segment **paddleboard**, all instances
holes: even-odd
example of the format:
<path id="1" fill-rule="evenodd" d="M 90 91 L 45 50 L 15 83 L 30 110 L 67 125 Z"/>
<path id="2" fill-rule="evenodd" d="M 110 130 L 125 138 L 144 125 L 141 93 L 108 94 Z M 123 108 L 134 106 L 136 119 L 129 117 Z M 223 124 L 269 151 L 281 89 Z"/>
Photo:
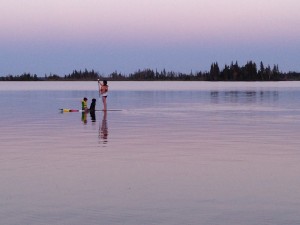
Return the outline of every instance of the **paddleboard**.
<path id="1" fill-rule="evenodd" d="M 90 110 L 86 110 L 72 109 L 68 109 L 64 108 L 62 109 L 58 109 L 62 112 L 90 112 Z M 119 109 L 108 109 L 110 110 L 105 110 L 108 111 L 123 111 Z M 103 110 L 94 110 L 97 111 L 105 111 Z"/>

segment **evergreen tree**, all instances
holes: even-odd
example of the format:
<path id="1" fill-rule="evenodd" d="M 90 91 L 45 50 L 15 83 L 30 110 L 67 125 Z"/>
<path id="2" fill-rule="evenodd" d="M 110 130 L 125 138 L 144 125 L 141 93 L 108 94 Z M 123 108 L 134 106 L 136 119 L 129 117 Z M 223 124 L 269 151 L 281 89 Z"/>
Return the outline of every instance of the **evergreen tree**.
<path id="1" fill-rule="evenodd" d="M 260 78 L 262 81 L 266 79 L 265 76 L 265 70 L 263 62 L 261 60 L 260 64 L 260 68 L 258 72 L 258 74 Z"/>
<path id="2" fill-rule="evenodd" d="M 220 74 L 220 70 L 217 61 L 215 64 L 214 62 L 211 66 L 210 71 L 210 80 L 213 80 L 211 81 L 215 80 L 215 81 L 219 79 Z"/>

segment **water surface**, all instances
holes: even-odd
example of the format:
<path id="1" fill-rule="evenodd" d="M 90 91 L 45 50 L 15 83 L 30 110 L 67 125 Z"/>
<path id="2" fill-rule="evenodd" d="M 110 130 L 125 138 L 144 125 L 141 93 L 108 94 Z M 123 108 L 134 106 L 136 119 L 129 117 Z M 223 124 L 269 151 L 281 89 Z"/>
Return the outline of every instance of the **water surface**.
<path id="1" fill-rule="evenodd" d="M 0 222 L 7 225 L 28 224 L 68 224 L 72 225 L 91 224 L 126 224 L 130 225 L 149 224 L 225 224 L 251 225 L 258 224 L 294 225 L 299 223 L 300 199 L 300 150 L 300 82 L 294 82 L 109 82 L 110 89 L 107 107 L 123 111 L 98 112 L 94 115 L 78 113 L 60 113 L 59 108 L 79 108 L 82 97 L 98 98 L 97 82 L 0 82 L 0 99 L 2 118 L 0 133 Z M 101 103 L 98 99 L 97 108 L 101 110 Z"/>

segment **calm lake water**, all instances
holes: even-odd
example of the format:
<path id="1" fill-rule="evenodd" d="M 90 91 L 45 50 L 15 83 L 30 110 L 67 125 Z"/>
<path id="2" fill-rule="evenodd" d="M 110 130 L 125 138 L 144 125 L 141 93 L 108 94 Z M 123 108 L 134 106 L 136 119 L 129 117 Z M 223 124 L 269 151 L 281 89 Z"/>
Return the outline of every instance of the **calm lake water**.
<path id="1" fill-rule="evenodd" d="M 95 116 L 78 112 L 68 113 L 60 113 L 59 108 L 80 109 L 82 97 L 97 98 L 97 82 L 0 82 L 0 104 L 2 120 L 0 124 L 0 224 L 7 225 L 151 225 L 291 225 L 300 224 L 300 82 L 268 82 L 262 83 L 250 82 L 246 83 L 204 82 L 109 82 L 108 108 L 123 111 L 96 112 Z M 101 103 L 98 99 L 96 108 L 102 109 Z"/>

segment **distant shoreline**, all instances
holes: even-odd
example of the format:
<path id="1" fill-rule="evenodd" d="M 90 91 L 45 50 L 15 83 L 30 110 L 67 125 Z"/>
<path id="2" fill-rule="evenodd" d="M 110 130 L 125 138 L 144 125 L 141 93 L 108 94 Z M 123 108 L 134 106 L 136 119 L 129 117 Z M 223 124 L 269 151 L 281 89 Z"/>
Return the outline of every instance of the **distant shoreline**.
<path id="1" fill-rule="evenodd" d="M 205 80 L 113 80 L 105 78 L 105 79 L 102 80 L 112 81 L 123 82 L 217 82 L 224 82 L 228 83 L 233 82 L 233 83 L 238 82 L 263 82 L 261 83 L 268 82 L 299 82 L 300 80 L 300 79 L 295 79 L 287 80 L 289 79 L 281 80 L 267 80 L 263 81 L 259 80 L 249 80 L 251 81 L 244 80 L 246 81 L 240 80 L 232 80 L 234 81 L 222 80 L 213 81 Z M 85 82 L 98 81 L 96 80 L 61 80 L 63 79 L 57 80 L 42 80 L 44 79 L 38 80 L 4 80 L 0 78 L 0 82 L 59 82 Z"/>
<path id="2" fill-rule="evenodd" d="M 106 76 L 100 74 L 100 73 L 93 70 L 88 71 L 87 69 L 80 71 L 74 70 L 72 73 L 62 76 L 55 74 L 46 75 L 43 77 L 38 77 L 36 74 L 24 73 L 20 75 L 13 76 L 13 75 L 0 76 L 0 81 L 94 81 L 100 79 L 100 80 L 117 81 L 234 81 L 300 81 L 300 72 L 280 72 L 278 65 L 274 65 L 271 69 L 270 65 L 266 66 L 261 62 L 259 66 L 259 69 L 255 62 L 250 61 L 243 66 L 239 66 L 237 62 L 227 65 L 221 70 L 217 62 L 211 65 L 210 71 L 202 72 L 178 73 L 180 72 L 168 71 L 164 70 L 160 71 L 149 69 L 139 70 L 130 74 L 123 74 L 116 71 Z"/>

